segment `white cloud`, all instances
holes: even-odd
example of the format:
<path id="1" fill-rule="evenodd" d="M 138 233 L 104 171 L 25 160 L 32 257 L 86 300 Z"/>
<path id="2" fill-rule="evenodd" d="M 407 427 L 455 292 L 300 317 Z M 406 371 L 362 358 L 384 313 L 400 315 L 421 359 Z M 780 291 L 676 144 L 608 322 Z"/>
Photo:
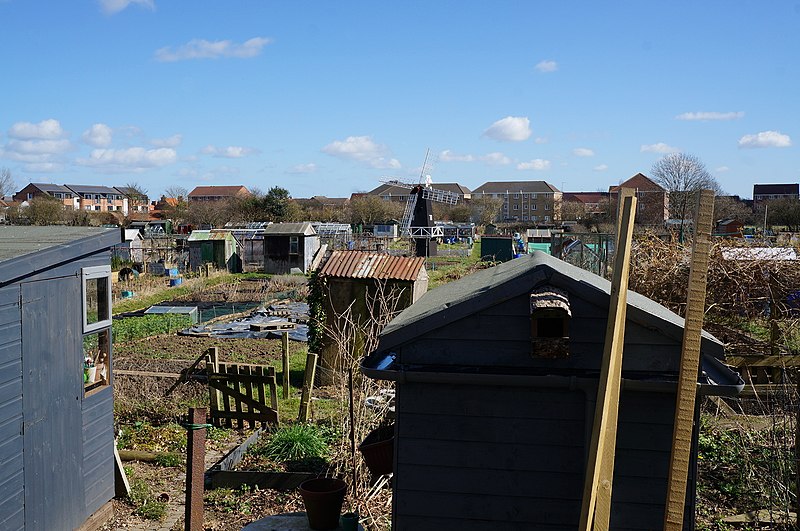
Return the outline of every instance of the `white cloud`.
<path id="1" fill-rule="evenodd" d="M 176 147 L 182 144 L 182 134 L 176 134 L 169 137 L 161 139 L 151 139 L 150 142 L 151 145 L 159 147 Z"/>
<path id="2" fill-rule="evenodd" d="M 517 142 L 526 140 L 531 136 L 530 121 L 527 117 L 515 117 L 509 116 L 493 123 L 484 133 L 484 135 L 499 141 Z"/>
<path id="3" fill-rule="evenodd" d="M 680 151 L 679 149 L 668 145 L 664 143 L 654 143 L 656 144 L 644 145 L 640 146 L 640 152 L 649 152 L 666 154 Z"/>
<path id="4" fill-rule="evenodd" d="M 543 60 L 538 63 L 535 67 L 539 72 L 544 73 L 548 73 L 556 71 L 558 69 L 558 65 L 556 61 L 550 60 Z"/>
<path id="5" fill-rule="evenodd" d="M 728 121 L 743 118 L 745 113 L 740 111 L 736 112 L 687 112 L 676 116 L 674 119 L 686 121 Z"/>
<path id="6" fill-rule="evenodd" d="M 397 159 L 390 157 L 391 153 L 387 146 L 375 143 L 369 136 L 351 136 L 342 141 L 338 140 L 330 143 L 322 148 L 322 152 L 335 157 L 346 160 L 351 160 L 366 164 L 374 168 L 381 169 L 397 169 L 402 166 Z"/>
<path id="7" fill-rule="evenodd" d="M 258 153 L 258 150 L 252 148 L 237 146 L 218 147 L 211 145 L 209 145 L 201 149 L 201 153 L 221 158 L 243 158 L 243 157 Z"/>
<path id="8" fill-rule="evenodd" d="M 517 167 L 518 170 L 530 170 L 541 171 L 549 169 L 552 163 L 548 160 L 540 159 L 534 159 L 528 162 L 523 162 L 518 164 Z"/>
<path id="9" fill-rule="evenodd" d="M 63 158 L 64 154 L 72 150 L 73 146 L 69 140 L 65 139 L 31 140 L 33 139 L 21 140 L 16 140 L 12 139 L 4 146 L 0 147 L 0 158 L 24 163 L 27 165 L 26 172 L 30 166 L 30 171 L 39 171 L 47 165 L 57 165 L 58 168 L 62 168 Z"/>
<path id="10" fill-rule="evenodd" d="M 480 157 L 480 160 L 490 165 L 506 165 L 511 164 L 512 160 L 508 157 L 502 153 L 498 152 L 492 152 Z"/>
<path id="11" fill-rule="evenodd" d="M 38 163 L 32 163 L 24 165 L 24 170 L 29 173 L 49 173 L 60 172 L 64 171 L 64 164 L 53 162 L 42 162 Z"/>
<path id="12" fill-rule="evenodd" d="M 547 144 L 549 141 L 550 140 L 546 137 L 538 137 L 534 139 L 534 142 L 537 144 Z"/>
<path id="13" fill-rule="evenodd" d="M 174 149 L 168 148 L 147 149 L 140 147 L 133 147 L 125 149 L 96 149 L 91 151 L 89 158 L 80 158 L 76 160 L 78 165 L 99 168 L 105 171 L 117 171 L 121 172 L 130 171 L 138 172 L 146 169 L 162 167 L 176 162 L 177 154 Z"/>
<path id="14" fill-rule="evenodd" d="M 745 148 L 790 147 L 792 144 L 789 136 L 776 131 L 766 131 L 751 135 L 746 135 L 740 138 L 738 145 L 739 148 Z"/>
<path id="15" fill-rule="evenodd" d="M 112 15 L 125 9 L 132 4 L 137 4 L 148 8 L 154 11 L 155 7 L 153 0 L 97 0 L 102 10 L 105 14 Z"/>
<path id="16" fill-rule="evenodd" d="M 287 173 L 292 174 L 308 174 L 316 172 L 317 168 L 316 164 L 312 163 L 308 163 L 306 164 L 299 164 L 294 166 L 287 171 Z"/>
<path id="17" fill-rule="evenodd" d="M 725 166 L 720 166 L 714 170 L 716 174 L 717 173 L 724 173 L 729 171 L 730 169 L 729 167 Z"/>
<path id="18" fill-rule="evenodd" d="M 594 171 L 601 172 L 608 170 L 608 165 L 604 164 L 602 164 L 595 166 L 593 169 Z"/>
<path id="19" fill-rule="evenodd" d="M 455 153 L 450 150 L 445 150 L 439 153 L 439 161 L 444 162 L 471 162 L 475 161 L 475 156 L 467 154 L 463 155 Z"/>
<path id="20" fill-rule="evenodd" d="M 94 124 L 82 134 L 82 138 L 83 142 L 94 147 L 102 148 L 111 145 L 112 139 L 112 129 L 105 124 L 99 123 Z"/>
<path id="21" fill-rule="evenodd" d="M 581 157 L 593 157 L 595 154 L 593 150 L 586 148 L 575 148 L 572 152 L 574 156 Z"/>
<path id="22" fill-rule="evenodd" d="M 12 125 L 8 132 L 8 137 L 19 139 L 55 139 L 62 138 L 65 134 L 58 120 L 52 119 L 48 119 L 36 124 L 28 122 L 18 122 Z"/>
<path id="23" fill-rule="evenodd" d="M 194 39 L 174 49 L 170 47 L 163 47 L 155 52 L 155 59 L 162 62 L 171 62 L 183 60 L 196 59 L 241 58 L 251 58 L 259 55 L 263 47 L 271 43 L 272 39 L 261 37 L 255 37 L 240 44 L 234 43 L 230 40 L 210 41 L 203 39 Z"/>

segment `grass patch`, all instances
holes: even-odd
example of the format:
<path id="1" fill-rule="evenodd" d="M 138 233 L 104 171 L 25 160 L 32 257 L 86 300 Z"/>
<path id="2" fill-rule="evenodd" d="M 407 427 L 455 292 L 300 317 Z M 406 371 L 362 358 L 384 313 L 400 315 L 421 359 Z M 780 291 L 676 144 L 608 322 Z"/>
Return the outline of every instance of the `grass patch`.
<path id="1" fill-rule="evenodd" d="M 296 461 L 311 458 L 322 458 L 328 454 L 328 445 L 325 434 L 317 425 L 306 423 L 299 423 L 282 427 L 273 432 L 266 443 L 256 449 L 255 453 L 260 454 L 270 459 L 281 462 Z"/>

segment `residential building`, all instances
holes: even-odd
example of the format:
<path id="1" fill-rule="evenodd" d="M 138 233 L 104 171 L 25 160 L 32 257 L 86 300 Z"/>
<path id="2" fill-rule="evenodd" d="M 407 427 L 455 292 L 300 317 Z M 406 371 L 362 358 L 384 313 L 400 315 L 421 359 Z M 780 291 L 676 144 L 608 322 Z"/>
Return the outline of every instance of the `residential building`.
<path id="1" fill-rule="evenodd" d="M 219 201 L 245 197 L 251 195 L 247 188 L 241 185 L 235 186 L 196 186 L 188 195 L 188 199 L 189 203 L 203 201 Z"/>
<path id="2" fill-rule="evenodd" d="M 95 212 L 118 212 L 124 215 L 128 215 L 128 199 L 119 190 L 110 187 L 95 185 L 71 185 L 68 184 L 64 186 L 72 191 L 74 199 L 72 208 Z"/>
<path id="3" fill-rule="evenodd" d="M 128 201 L 128 212 L 132 214 L 136 213 L 147 214 L 150 209 L 150 201 L 147 195 L 138 191 L 134 188 L 124 186 L 119 188 L 119 186 L 115 189 L 121 193 Z"/>
<path id="4" fill-rule="evenodd" d="M 784 184 L 753 184 L 753 210 L 758 210 L 759 204 L 772 200 L 783 199 L 798 200 L 800 185 L 797 183 L 788 183 Z"/>
<path id="5" fill-rule="evenodd" d="M 669 218 L 669 196 L 667 191 L 655 182 L 641 173 L 637 174 L 618 185 L 609 187 L 609 194 L 611 201 L 611 207 L 616 210 L 620 188 L 634 188 L 637 199 L 637 210 L 635 220 L 637 224 L 663 226 Z"/>
<path id="6" fill-rule="evenodd" d="M 387 201 L 407 201 L 411 190 L 410 185 L 406 186 L 389 183 L 385 183 L 366 193 L 369 195 L 377 195 Z M 433 183 L 430 187 L 435 189 L 450 192 L 458 195 L 459 201 L 470 200 L 471 194 L 470 189 L 457 183 Z"/>
<path id="7" fill-rule="evenodd" d="M 38 197 L 51 197 L 57 199 L 66 207 L 72 209 L 77 208 L 77 199 L 74 192 L 66 186 L 48 183 L 30 183 L 12 196 L 14 201 L 20 202 L 29 201 Z"/>
<path id="8" fill-rule="evenodd" d="M 608 192 L 564 192 L 562 198 L 562 221 L 578 221 L 607 214 L 609 210 L 609 196 Z"/>
<path id="9" fill-rule="evenodd" d="M 472 200 L 484 197 L 503 199 L 502 216 L 504 220 L 531 222 L 538 224 L 550 225 L 561 221 L 562 192 L 552 185 L 544 181 L 499 181 L 485 183 L 473 191 L 471 195 Z"/>

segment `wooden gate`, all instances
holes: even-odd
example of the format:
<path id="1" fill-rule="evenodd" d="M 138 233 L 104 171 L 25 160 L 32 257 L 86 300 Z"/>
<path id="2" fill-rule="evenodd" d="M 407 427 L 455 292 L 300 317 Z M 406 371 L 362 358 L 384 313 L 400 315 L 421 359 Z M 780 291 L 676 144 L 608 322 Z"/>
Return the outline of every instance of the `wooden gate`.
<path id="1" fill-rule="evenodd" d="M 244 428 L 246 424 L 252 427 L 269 423 L 278 423 L 277 387 L 274 367 L 261 365 L 249 364 L 226 363 L 218 361 L 218 349 L 213 347 L 206 352 L 206 362 L 210 399 L 210 408 L 212 424 L 218 427 L 231 427 Z"/>

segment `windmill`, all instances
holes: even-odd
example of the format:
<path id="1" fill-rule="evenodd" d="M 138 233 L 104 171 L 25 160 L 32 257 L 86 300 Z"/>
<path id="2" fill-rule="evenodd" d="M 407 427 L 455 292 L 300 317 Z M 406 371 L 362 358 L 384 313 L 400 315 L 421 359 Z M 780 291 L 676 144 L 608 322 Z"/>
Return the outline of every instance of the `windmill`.
<path id="1" fill-rule="evenodd" d="M 400 225 L 400 236 L 412 238 L 415 243 L 415 252 L 417 256 L 435 256 L 437 252 L 436 238 L 444 236 L 441 228 L 435 226 L 433 216 L 432 203 L 435 202 L 452 205 L 457 204 L 459 196 L 452 192 L 431 187 L 432 182 L 429 173 L 432 166 L 432 161 L 430 157 L 430 150 L 427 149 L 418 184 L 407 183 L 396 179 L 383 179 L 382 182 L 394 186 L 410 190 Z"/>

